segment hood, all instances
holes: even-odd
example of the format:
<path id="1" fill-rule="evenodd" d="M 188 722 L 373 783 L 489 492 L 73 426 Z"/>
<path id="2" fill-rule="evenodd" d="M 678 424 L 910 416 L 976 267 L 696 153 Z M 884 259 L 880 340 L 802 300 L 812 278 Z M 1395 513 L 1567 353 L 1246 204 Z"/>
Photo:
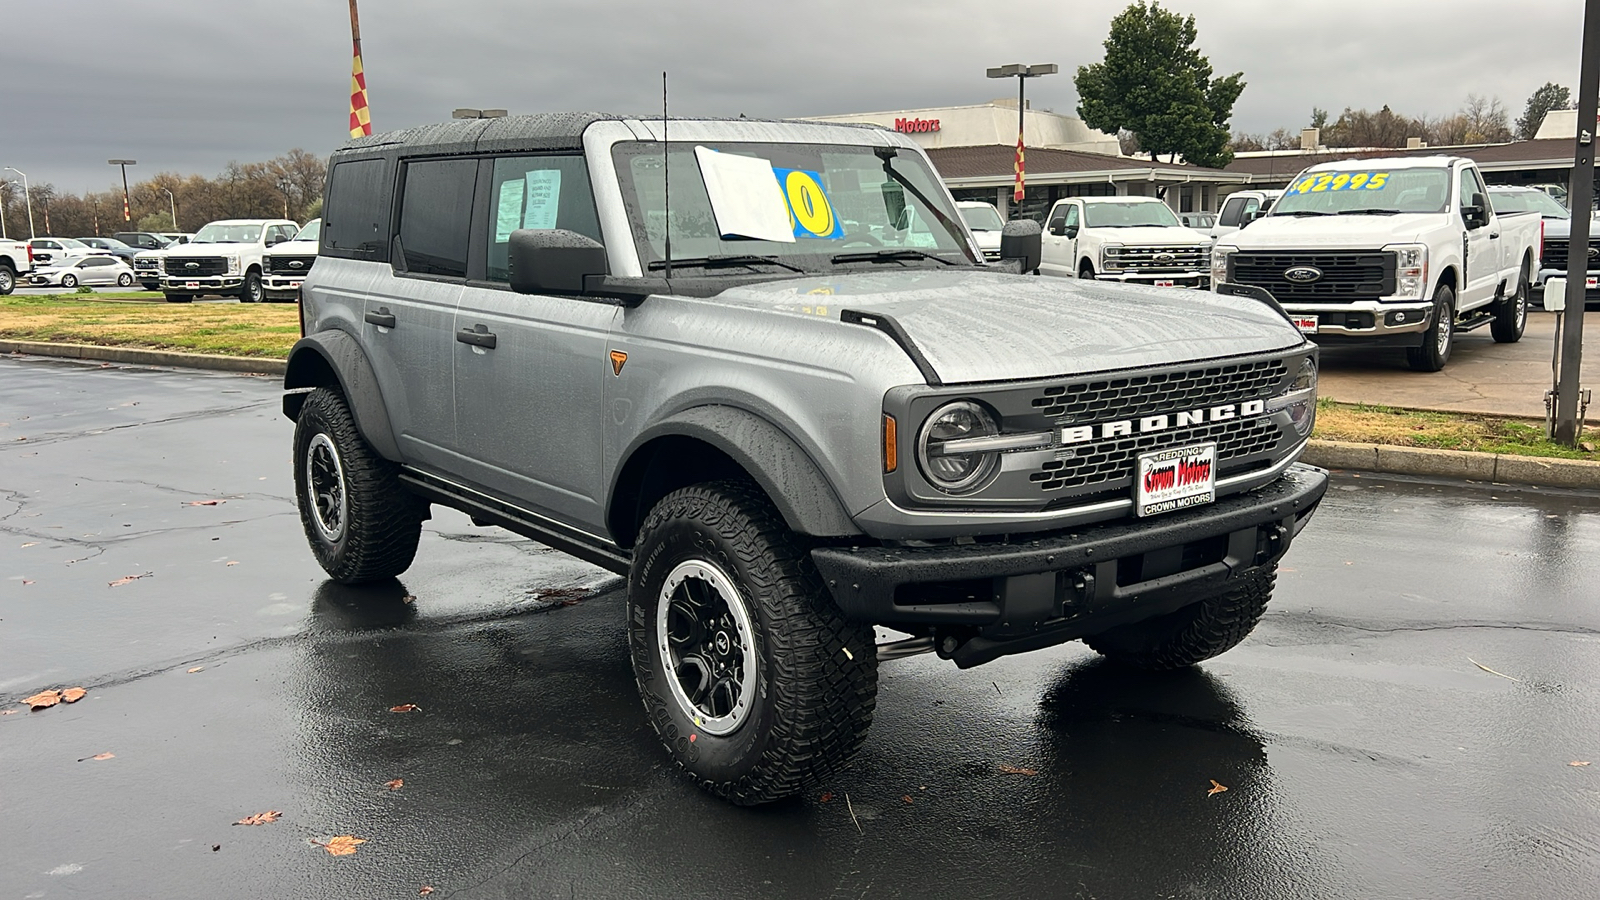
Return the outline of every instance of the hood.
<path id="1" fill-rule="evenodd" d="M 999 250 L 1001 245 L 1002 232 L 997 230 L 991 231 L 981 231 L 975 230 L 971 232 L 979 250 Z"/>
<path id="2" fill-rule="evenodd" d="M 286 241 L 265 250 L 265 256 L 318 256 L 319 243 L 315 241 Z"/>
<path id="3" fill-rule="evenodd" d="M 1091 228 L 1105 244 L 1116 244 L 1146 246 L 1193 246 L 1206 244 L 1209 240 L 1199 232 L 1183 226 L 1134 226 L 1130 227 Z"/>
<path id="4" fill-rule="evenodd" d="M 1566 218 L 1551 218 L 1543 220 L 1543 233 L 1546 238 L 1570 239 L 1571 220 Z M 1590 222 L 1590 241 L 1600 239 L 1600 215 L 1596 215 Z"/>
<path id="5" fill-rule="evenodd" d="M 733 287 L 710 302 L 803 316 L 825 301 L 833 318 L 846 309 L 894 317 L 945 384 L 1033 379 L 1171 364 L 1286 349 L 1302 344 L 1304 339 L 1286 319 L 1259 301 L 1204 292 L 1008 274 L 974 268 L 942 270 L 913 269 L 788 280 Z M 867 327 L 840 322 L 839 328 Z"/>
<path id="6" fill-rule="evenodd" d="M 186 244 L 174 244 L 158 252 L 168 257 L 198 257 L 238 255 L 258 247 L 254 244 L 232 243 L 208 243 L 200 244 L 192 243 Z"/>
<path id="7" fill-rule="evenodd" d="M 1219 245 L 1233 246 L 1243 250 L 1299 249 L 1306 248 L 1370 249 L 1393 243 L 1419 243 L 1419 236 L 1444 224 L 1446 215 L 1413 213 L 1388 216 L 1270 216 L 1256 220 L 1245 228 L 1219 239 Z"/>

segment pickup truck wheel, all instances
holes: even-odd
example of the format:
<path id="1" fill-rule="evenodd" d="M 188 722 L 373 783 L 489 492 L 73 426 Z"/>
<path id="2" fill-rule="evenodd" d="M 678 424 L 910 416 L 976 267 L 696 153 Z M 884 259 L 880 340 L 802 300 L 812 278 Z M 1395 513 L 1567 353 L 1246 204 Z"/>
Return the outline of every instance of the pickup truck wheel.
<path id="1" fill-rule="evenodd" d="M 10 295 L 14 290 L 16 285 L 16 276 L 14 271 L 8 266 L 4 265 L 0 265 L 0 296 Z"/>
<path id="2" fill-rule="evenodd" d="M 1095 271 L 1092 264 L 1088 260 L 1081 263 L 1078 273 L 1078 278 L 1086 280 L 1093 280 L 1095 277 Z"/>
<path id="3" fill-rule="evenodd" d="M 718 481 L 681 489 L 662 499 L 647 515 L 634 550 L 628 590 L 628 633 L 633 666 L 647 716 L 679 768 L 708 791 L 740 805 L 754 805 L 793 795 L 809 782 L 837 771 L 863 743 L 876 705 L 877 663 L 872 626 L 847 622 L 821 582 L 804 547 L 761 491 L 746 481 Z"/>
<path id="4" fill-rule="evenodd" d="M 1519 341 L 1525 330 L 1529 298 L 1529 288 L 1527 275 L 1525 270 L 1519 274 L 1518 284 L 1514 293 L 1506 297 L 1497 305 L 1491 325 L 1491 334 L 1496 343 L 1513 343 Z"/>
<path id="5" fill-rule="evenodd" d="M 317 388 L 308 395 L 298 416 L 294 441 L 294 473 L 300 517 L 314 556 L 331 578 L 346 585 L 393 577 L 405 571 L 414 558 L 428 505 L 398 481 L 399 466 L 379 456 L 362 437 L 342 396 L 330 388 Z"/>
<path id="6" fill-rule="evenodd" d="M 1165 670 L 1183 668 L 1217 656 L 1237 645 L 1252 631 L 1264 612 L 1274 586 L 1276 569 L 1274 565 L 1250 575 L 1228 588 L 1168 614 L 1085 638 L 1086 645 L 1108 658 L 1144 669 Z"/>
<path id="7" fill-rule="evenodd" d="M 248 303 L 258 303 L 263 302 L 264 294 L 260 273 L 251 269 L 246 275 L 238 294 L 239 302 Z"/>
<path id="8" fill-rule="evenodd" d="M 1433 322 L 1424 334 L 1421 346 L 1407 348 L 1407 359 L 1411 369 L 1422 372 L 1436 372 L 1442 370 L 1448 362 L 1453 346 L 1455 309 L 1453 291 L 1446 285 L 1440 285 L 1436 291 L 1434 301 Z"/>

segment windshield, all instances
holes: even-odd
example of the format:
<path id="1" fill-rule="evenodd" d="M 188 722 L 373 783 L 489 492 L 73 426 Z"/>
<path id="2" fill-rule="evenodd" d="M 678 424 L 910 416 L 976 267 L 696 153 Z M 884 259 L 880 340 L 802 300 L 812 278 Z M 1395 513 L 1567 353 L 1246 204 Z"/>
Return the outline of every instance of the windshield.
<path id="1" fill-rule="evenodd" d="M 69 238 L 59 238 L 58 241 L 64 248 L 73 249 L 89 249 L 85 244 L 77 240 Z"/>
<path id="2" fill-rule="evenodd" d="M 1304 214 L 1356 214 L 1443 213 L 1448 208 L 1450 172 L 1445 168 L 1407 168 L 1389 171 L 1365 170 L 1309 172 L 1302 175 L 1277 202 L 1271 212 L 1273 216 Z"/>
<path id="3" fill-rule="evenodd" d="M 1492 207 L 1497 214 L 1529 212 L 1538 212 L 1542 218 L 1570 219 L 1570 212 L 1553 198 L 1541 191 L 1533 190 L 1499 191 L 1490 190 L 1489 195 Z"/>
<path id="4" fill-rule="evenodd" d="M 257 243 L 260 239 L 263 227 L 261 224 L 233 224 L 213 223 L 205 226 L 195 235 L 191 242 L 199 244 L 214 243 Z"/>
<path id="5" fill-rule="evenodd" d="M 314 242 L 319 239 L 321 223 L 320 217 L 306 223 L 294 237 L 294 241 L 307 241 Z"/>
<path id="6" fill-rule="evenodd" d="M 960 207 L 959 212 L 962 220 L 972 231 L 1003 231 L 1004 224 L 996 209 L 986 204 L 982 206 Z"/>
<path id="7" fill-rule="evenodd" d="M 130 247 L 122 241 L 111 238 L 96 238 L 93 242 L 94 246 L 104 249 L 127 249 Z"/>
<path id="8" fill-rule="evenodd" d="M 1160 202 L 1085 202 L 1085 224 L 1091 228 L 1110 228 L 1148 226 L 1166 227 L 1181 226 L 1180 221 L 1168 206 Z"/>
<path id="9" fill-rule="evenodd" d="M 852 262 L 834 257 L 890 251 L 882 258 L 906 266 L 972 262 L 968 240 L 943 187 L 918 153 L 902 151 L 885 162 L 871 147 L 790 143 L 718 143 L 706 145 L 673 142 L 670 146 L 671 243 L 674 268 L 683 260 L 761 256 L 783 261 L 775 264 L 755 261 L 752 266 L 775 265 L 817 271 Z M 645 271 L 661 271 L 664 258 L 667 218 L 662 143 L 625 141 L 612 148 L 624 205 Z M 707 164 L 722 200 L 713 208 L 701 161 Z M 762 238 L 744 237 L 756 223 L 765 225 Z"/>

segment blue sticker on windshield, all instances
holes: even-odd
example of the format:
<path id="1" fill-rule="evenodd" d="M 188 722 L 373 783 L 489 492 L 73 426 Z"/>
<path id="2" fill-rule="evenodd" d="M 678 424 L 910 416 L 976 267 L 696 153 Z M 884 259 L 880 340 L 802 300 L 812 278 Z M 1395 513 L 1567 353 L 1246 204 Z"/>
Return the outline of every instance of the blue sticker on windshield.
<path id="1" fill-rule="evenodd" d="M 819 172 L 795 169 L 773 168 L 789 209 L 790 219 L 796 238 L 815 238 L 835 240 L 843 237 L 844 229 L 823 187 Z"/>
<path id="2" fill-rule="evenodd" d="M 1382 190 L 1386 185 L 1390 172 L 1324 172 L 1306 176 L 1289 189 L 1287 193 L 1292 195 L 1342 191 L 1349 190 Z"/>

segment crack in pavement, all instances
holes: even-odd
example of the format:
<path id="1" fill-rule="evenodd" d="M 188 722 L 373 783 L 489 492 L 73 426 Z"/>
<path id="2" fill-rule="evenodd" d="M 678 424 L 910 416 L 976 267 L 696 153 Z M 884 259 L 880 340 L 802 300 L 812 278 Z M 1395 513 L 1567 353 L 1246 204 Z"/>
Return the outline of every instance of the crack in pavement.
<path id="1" fill-rule="evenodd" d="M 123 430 L 220 417 L 239 412 L 268 406 L 275 401 L 262 400 L 239 406 L 208 409 L 157 419 L 111 426 L 87 431 L 69 432 L 46 432 L 40 436 L 27 436 L 0 446 L 0 450 L 10 447 L 30 447 L 64 442 L 81 438 L 108 434 Z"/>
<path id="2" fill-rule="evenodd" d="M 1318 617 L 1308 613 L 1274 612 L 1269 610 L 1262 622 L 1298 626 L 1319 626 L 1352 630 L 1375 634 L 1412 633 L 1459 630 L 1482 629 L 1590 636 L 1600 635 L 1600 628 L 1554 623 L 1533 623 L 1487 620 L 1470 620 L 1448 623 L 1405 623 L 1385 625 Z"/>

